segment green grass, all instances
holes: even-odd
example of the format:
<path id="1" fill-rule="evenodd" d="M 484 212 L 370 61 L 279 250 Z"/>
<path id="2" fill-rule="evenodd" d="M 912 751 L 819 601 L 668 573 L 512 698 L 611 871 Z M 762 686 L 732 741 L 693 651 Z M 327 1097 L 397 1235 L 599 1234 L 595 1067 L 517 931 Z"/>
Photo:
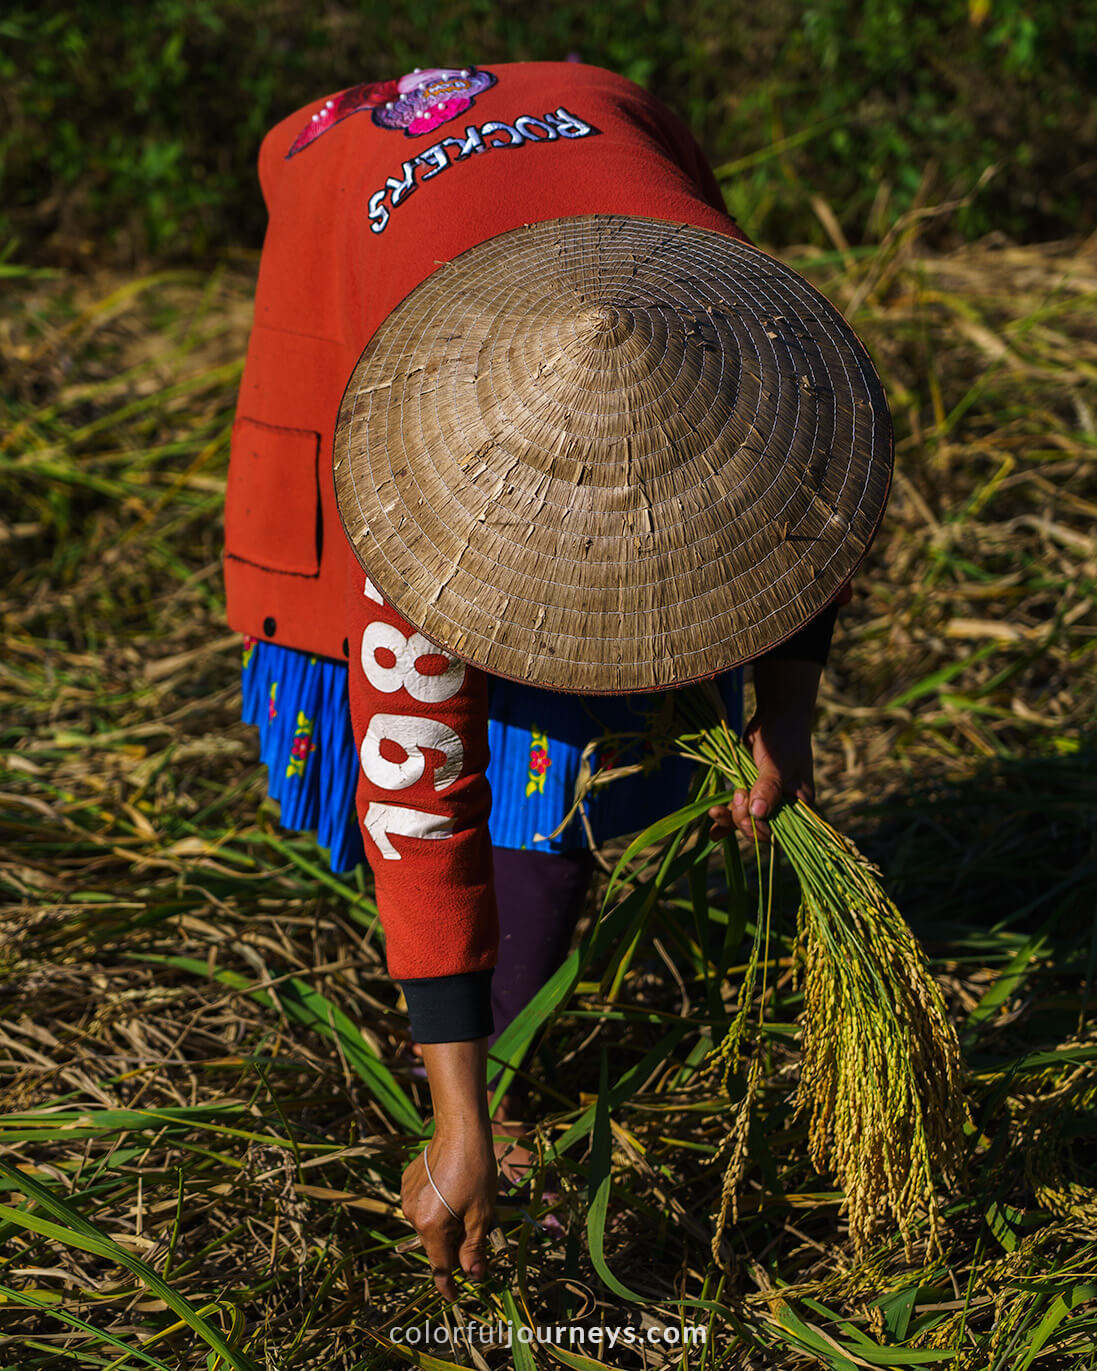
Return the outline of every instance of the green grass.
<path id="1" fill-rule="evenodd" d="M 0 21 L 0 73 L 5 117 L 0 126 L 0 262 L 14 257 L 57 265 L 186 260 L 261 242 L 264 222 L 254 163 L 264 131 L 312 99 L 366 81 L 390 80 L 417 67 L 561 60 L 572 54 L 643 84 L 690 124 L 719 174 L 730 211 L 753 238 L 826 242 L 834 221 L 852 244 L 872 246 L 904 213 L 928 201 L 964 195 L 993 167 L 979 195 L 947 223 L 949 234 L 972 238 L 996 229 L 1026 241 L 1091 230 L 1097 222 L 1097 127 L 1091 54 L 1097 44 L 1097 17 L 1090 6 L 1041 0 L 872 0 L 768 0 L 608 0 L 532 8 L 515 0 L 323 0 L 155 0 L 106 8 L 96 0 L 53 0 L 46 5 L 12 1 Z"/>
<path id="2" fill-rule="evenodd" d="M 725 1089 L 708 1055 L 734 1016 L 758 913 L 757 876 L 733 899 L 717 854 L 692 841 L 633 853 L 602 921 L 500 1049 L 506 1056 L 551 1017 L 537 1060 L 541 1169 L 556 1172 L 563 1237 L 542 1228 L 543 1206 L 503 1208 L 508 1244 L 490 1279 L 445 1317 L 424 1259 L 398 1212 L 399 1177 L 429 1126 L 429 1101 L 411 1063 L 366 878 L 334 879 L 308 837 L 280 835 L 250 730 L 239 724 L 238 647 L 224 625 L 219 565 L 227 441 L 254 280 L 245 266 L 132 279 L 8 273 L 14 286 L 2 311 L 0 729 L 0 889 L 0 1367 L 128 1366 L 390 1367 L 415 1358 L 388 1345 L 393 1326 L 464 1320 L 703 1323 L 708 1347 L 673 1353 L 666 1365 L 713 1368 L 894 1366 L 1097 1367 L 1095 912 L 1097 864 L 1097 539 L 1097 264 L 1073 244 L 1019 249 L 994 240 L 942 257 L 924 252 L 910 219 L 870 253 L 804 251 L 795 260 L 852 318 L 878 359 L 895 409 L 899 470 L 885 527 L 842 615 L 820 702 L 817 761 L 822 810 L 885 870 L 888 889 L 924 944 L 966 1057 L 971 1118 L 962 1181 L 937 1193 L 945 1221 L 940 1254 L 916 1231 L 911 1256 L 889 1225 L 856 1257 L 834 1179 L 811 1167 L 807 1124 L 793 1116 L 803 989 L 794 962 L 795 886 L 783 862 L 774 871 L 770 940 L 750 1006 L 758 1068 L 736 1220 L 711 1252 L 725 1166 L 721 1154 L 746 1083 L 733 1072 Z M 641 1365 L 622 1348 L 508 1350 L 475 1345 L 488 1366 Z M 472 1360 L 435 1344 L 436 1366 Z"/>

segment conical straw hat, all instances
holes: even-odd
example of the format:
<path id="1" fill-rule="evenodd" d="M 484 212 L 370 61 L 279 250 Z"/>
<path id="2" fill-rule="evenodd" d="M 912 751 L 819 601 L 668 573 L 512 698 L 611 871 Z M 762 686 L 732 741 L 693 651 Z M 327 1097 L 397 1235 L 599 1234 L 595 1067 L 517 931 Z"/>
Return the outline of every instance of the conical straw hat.
<path id="1" fill-rule="evenodd" d="M 344 392 L 335 443 L 335 484 L 340 514 L 358 560 L 386 599 L 429 639 L 488 672 L 573 693 L 628 693 L 685 684 L 747 661 L 787 638 L 830 603 L 866 553 L 885 506 L 893 458 L 890 419 L 879 377 L 841 314 L 798 274 L 758 249 L 716 232 L 647 218 L 596 215 L 544 221 L 487 240 L 439 268 L 395 307 L 364 351 Z"/>

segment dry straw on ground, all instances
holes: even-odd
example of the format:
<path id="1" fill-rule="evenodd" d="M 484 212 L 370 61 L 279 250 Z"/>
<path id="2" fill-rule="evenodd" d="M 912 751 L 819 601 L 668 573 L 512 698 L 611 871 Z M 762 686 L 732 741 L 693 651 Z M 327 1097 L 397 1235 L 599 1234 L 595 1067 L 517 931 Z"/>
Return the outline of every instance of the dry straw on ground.
<path id="1" fill-rule="evenodd" d="M 942 1197 L 942 1254 L 917 1230 L 912 1262 L 886 1224 L 858 1259 L 836 1185 L 815 1175 L 807 1129 L 792 1117 L 800 1060 L 789 1044 L 802 1008 L 789 926 L 776 918 L 750 1009 L 760 1061 L 738 1221 L 724 1233 L 724 1271 L 709 1253 L 724 1168 L 715 1162 L 735 1106 L 701 1069 L 732 1017 L 743 973 L 737 945 L 724 957 L 727 898 L 717 882 L 668 887 L 609 957 L 605 987 L 584 979 L 554 1023 L 537 1070 L 546 1158 L 558 1174 L 563 1241 L 510 1211 L 511 1251 L 494 1286 L 466 1294 L 464 1317 L 705 1323 L 714 1367 L 844 1367 L 941 1348 L 965 1367 L 1093 1366 L 1092 1157 L 1083 1116 L 1093 1060 L 1091 931 L 1097 788 L 1088 750 L 1095 711 L 1097 256 L 1091 243 L 1022 248 L 995 240 L 942 257 L 919 253 L 910 224 L 881 248 L 797 259 L 864 335 L 883 372 L 899 432 L 897 481 L 886 524 L 841 621 L 821 700 L 817 781 L 823 811 L 886 871 L 888 892 L 916 927 L 972 1068 L 968 1188 Z M 122 1355 L 107 1333 L 167 1366 L 200 1365 L 213 1330 L 273 1367 L 392 1365 L 391 1328 L 442 1315 L 427 1268 L 395 1210 L 399 1177 L 426 1101 L 406 1055 L 366 885 L 331 877 L 309 840 L 279 834 L 238 708 L 237 651 L 221 620 L 219 507 L 252 276 L 234 267 L 208 277 L 176 272 L 138 281 L 20 279 L 0 318 L 4 403 L 0 703 L 4 742 L 0 1014 L 4 1191 L 0 1352 L 22 1371 Z M 104 1246 L 24 1193 L 37 1184 L 116 1244 Z M 206 1331 L 166 1308 L 145 1267 L 203 1311 Z M 600 1047 L 613 1054 L 607 1092 L 595 1099 Z M 513 1352 L 485 1347 L 488 1366 L 512 1365 Z"/>

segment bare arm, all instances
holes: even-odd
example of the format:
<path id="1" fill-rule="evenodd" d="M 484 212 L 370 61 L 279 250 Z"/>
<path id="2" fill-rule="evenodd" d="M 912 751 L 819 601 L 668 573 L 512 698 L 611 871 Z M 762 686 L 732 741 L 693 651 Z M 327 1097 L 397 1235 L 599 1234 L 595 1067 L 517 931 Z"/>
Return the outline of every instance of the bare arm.
<path id="1" fill-rule="evenodd" d="M 814 796 L 811 726 L 822 668 L 819 662 L 769 657 L 758 660 L 754 666 L 756 710 L 743 733 L 744 740 L 751 748 L 759 774 L 750 791 L 736 790 L 731 806 L 714 806 L 707 812 L 713 821 L 712 838 L 724 837 L 735 828 L 752 840 L 756 826 L 758 838 L 768 840 L 771 831 L 765 820 L 775 812 L 784 797 L 798 797 L 811 804 Z"/>
<path id="2" fill-rule="evenodd" d="M 486 1276 L 488 1235 L 495 1223 L 494 1204 L 497 1188 L 497 1167 L 494 1155 L 486 1089 L 487 1038 L 465 1041 L 423 1044 L 423 1054 L 434 1104 L 435 1130 L 427 1149 L 432 1180 L 457 1216 L 452 1215 L 430 1185 L 422 1153 L 404 1172 L 401 1198 L 404 1214 L 422 1239 L 439 1292 L 449 1301 L 458 1298 L 452 1273 L 458 1266 L 473 1280 Z"/>
<path id="3" fill-rule="evenodd" d="M 356 564 L 348 565 L 346 612 L 349 663 L 348 694 L 359 767 L 357 801 L 365 848 L 375 879 L 375 896 L 385 932 L 387 969 L 403 986 L 413 1033 L 422 1046 L 434 1106 L 435 1131 L 427 1149 L 405 1170 L 401 1194 L 404 1213 L 422 1240 L 439 1290 L 448 1299 L 456 1298 L 455 1269 L 477 1278 L 486 1272 L 486 1238 L 493 1224 L 497 1177 L 486 1098 L 487 1039 L 492 1029 L 490 982 L 497 932 L 489 830 L 490 792 L 485 773 L 487 758 L 487 679 L 422 637 L 386 603 Z M 452 1215 L 429 1182 L 427 1163 L 436 1186 L 457 1216 Z"/>

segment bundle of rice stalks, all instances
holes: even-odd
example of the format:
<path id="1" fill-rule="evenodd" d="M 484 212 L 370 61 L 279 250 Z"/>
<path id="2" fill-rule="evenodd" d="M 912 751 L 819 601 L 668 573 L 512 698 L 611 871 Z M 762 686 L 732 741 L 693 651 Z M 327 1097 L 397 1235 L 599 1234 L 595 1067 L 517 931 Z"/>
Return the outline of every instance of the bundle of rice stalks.
<path id="1" fill-rule="evenodd" d="M 941 1219 L 934 1187 L 937 1177 L 948 1183 L 956 1178 L 967 1111 L 963 1096 L 959 1044 L 921 947 L 877 879 L 878 873 L 851 843 L 800 800 L 783 806 L 770 822 L 774 838 L 801 884 L 796 945 L 804 967 L 802 1063 L 795 1110 L 809 1115 L 809 1154 L 817 1171 L 834 1173 L 845 1194 L 851 1242 L 860 1255 L 882 1219 L 889 1215 L 897 1226 L 909 1258 L 916 1225 L 924 1218 L 931 1250 L 939 1250 Z M 749 749 L 730 731 L 717 693 L 704 685 L 680 693 L 679 728 L 675 749 L 709 768 L 722 784 L 749 789 L 758 775 Z M 740 1010 L 719 1052 L 737 1065 L 749 987 L 745 984 Z M 742 1143 L 732 1147 L 719 1231 L 742 1159 Z M 755 1055 L 745 1098 L 737 1107 L 733 1133 L 742 1133 L 741 1115 L 758 1087 Z M 750 964 L 756 966 L 763 921 L 759 919 Z"/>

